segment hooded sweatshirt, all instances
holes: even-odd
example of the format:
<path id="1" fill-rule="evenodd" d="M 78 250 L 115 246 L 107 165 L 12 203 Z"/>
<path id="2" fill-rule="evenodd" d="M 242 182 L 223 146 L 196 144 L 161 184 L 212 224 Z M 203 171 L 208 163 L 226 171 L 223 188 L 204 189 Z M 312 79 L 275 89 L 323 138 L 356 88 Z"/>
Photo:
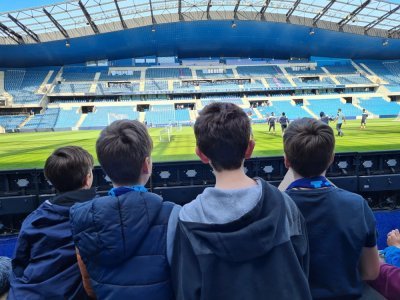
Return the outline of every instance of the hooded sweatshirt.
<path id="1" fill-rule="evenodd" d="M 83 287 L 80 271 L 77 262 L 76 253 L 69 221 L 69 209 L 73 204 L 86 202 L 96 197 L 95 190 L 78 190 L 61 194 L 50 200 L 46 201 L 26 218 L 23 223 L 20 231 L 12 264 L 12 273 L 10 279 L 10 291 L 8 296 L 9 300 L 15 299 L 20 300 L 27 299 L 31 300 L 40 299 L 86 299 L 86 294 Z"/>
<path id="2" fill-rule="evenodd" d="M 307 280 L 308 260 L 308 244 L 304 221 L 296 206 L 291 199 L 263 180 L 258 178 L 256 187 L 234 190 L 224 190 L 213 188 L 208 188 L 192 202 L 184 206 L 180 213 L 174 248 L 172 270 L 174 286 L 177 299 L 231 300 L 240 299 L 277 299 L 282 300 L 311 299 Z"/>
<path id="3" fill-rule="evenodd" d="M 89 275 L 92 288 L 98 299 L 133 299 L 160 300 L 173 299 L 169 261 L 169 245 L 173 238 L 180 207 L 170 202 L 163 202 L 162 198 L 149 192 L 131 191 L 121 195 L 100 197 L 88 203 L 73 206 L 70 211 L 75 243 Z"/>

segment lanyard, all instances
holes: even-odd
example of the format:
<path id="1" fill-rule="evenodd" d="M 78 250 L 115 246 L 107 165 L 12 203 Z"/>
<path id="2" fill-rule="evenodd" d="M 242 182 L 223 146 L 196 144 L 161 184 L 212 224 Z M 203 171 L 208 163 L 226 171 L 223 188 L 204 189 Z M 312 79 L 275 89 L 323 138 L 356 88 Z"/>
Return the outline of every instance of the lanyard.
<path id="1" fill-rule="evenodd" d="M 136 185 L 136 186 L 129 187 L 125 186 L 121 187 L 113 188 L 108 192 L 108 195 L 117 197 L 124 194 L 132 191 L 143 192 L 147 192 L 147 190 L 144 186 L 140 185 Z"/>
<path id="2" fill-rule="evenodd" d="M 306 178 L 302 178 L 297 180 L 293 182 L 288 186 L 287 190 L 298 188 L 318 189 L 319 188 L 332 187 L 333 185 L 323 176 L 317 176 L 319 177 Z"/>

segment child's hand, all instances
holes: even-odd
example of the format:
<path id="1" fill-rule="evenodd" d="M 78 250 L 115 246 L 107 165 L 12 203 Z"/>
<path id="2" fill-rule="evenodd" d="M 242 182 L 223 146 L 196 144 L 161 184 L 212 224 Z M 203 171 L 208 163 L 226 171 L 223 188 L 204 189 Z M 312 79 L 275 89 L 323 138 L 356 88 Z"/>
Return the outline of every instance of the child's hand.
<path id="1" fill-rule="evenodd" d="M 400 233 L 398 229 L 395 229 L 388 233 L 387 242 L 388 246 L 392 246 L 399 247 L 400 249 Z"/>

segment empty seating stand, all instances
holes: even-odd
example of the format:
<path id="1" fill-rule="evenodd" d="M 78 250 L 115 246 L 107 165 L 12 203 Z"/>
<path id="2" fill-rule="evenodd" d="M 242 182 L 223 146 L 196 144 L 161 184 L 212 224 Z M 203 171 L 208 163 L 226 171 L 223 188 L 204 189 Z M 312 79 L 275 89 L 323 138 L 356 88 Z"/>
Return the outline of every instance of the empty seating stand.
<path id="1" fill-rule="evenodd" d="M 393 117 L 397 116 L 400 112 L 400 105 L 396 102 L 389 102 L 384 99 L 381 97 L 374 97 L 370 98 L 359 98 L 360 103 L 359 104 L 360 106 L 364 108 L 368 111 L 376 115 L 378 115 L 382 117 Z"/>
<path id="2" fill-rule="evenodd" d="M 88 113 L 86 117 L 80 127 L 82 129 L 99 129 L 103 128 L 111 123 L 116 120 L 122 119 L 126 119 L 135 120 L 139 119 L 139 113 L 137 112 L 135 107 L 131 106 L 97 106 L 94 112 Z"/>

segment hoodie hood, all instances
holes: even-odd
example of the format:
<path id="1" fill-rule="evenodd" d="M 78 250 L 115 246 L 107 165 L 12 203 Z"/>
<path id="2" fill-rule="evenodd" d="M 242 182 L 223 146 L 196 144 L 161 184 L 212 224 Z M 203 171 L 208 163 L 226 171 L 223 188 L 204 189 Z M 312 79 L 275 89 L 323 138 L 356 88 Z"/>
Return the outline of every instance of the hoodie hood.
<path id="1" fill-rule="evenodd" d="M 123 262 L 132 256 L 142 244 L 143 240 L 158 214 L 162 206 L 162 198 L 154 194 L 142 192 L 133 191 L 119 196 L 107 196 L 98 198 L 87 204 L 78 205 L 71 208 L 71 220 L 74 231 L 75 241 L 83 257 L 90 257 L 100 266 L 114 266 Z"/>
<path id="2" fill-rule="evenodd" d="M 210 251 L 222 259 L 239 262 L 250 260 L 265 255 L 274 247 L 290 239 L 290 219 L 286 214 L 285 208 L 287 200 L 281 192 L 262 180 L 257 180 L 258 186 L 239 190 L 221 190 L 213 188 L 209 188 L 192 202 L 182 208 L 180 214 L 183 230 L 190 231 L 189 237 L 194 249 L 201 249 Z"/>

